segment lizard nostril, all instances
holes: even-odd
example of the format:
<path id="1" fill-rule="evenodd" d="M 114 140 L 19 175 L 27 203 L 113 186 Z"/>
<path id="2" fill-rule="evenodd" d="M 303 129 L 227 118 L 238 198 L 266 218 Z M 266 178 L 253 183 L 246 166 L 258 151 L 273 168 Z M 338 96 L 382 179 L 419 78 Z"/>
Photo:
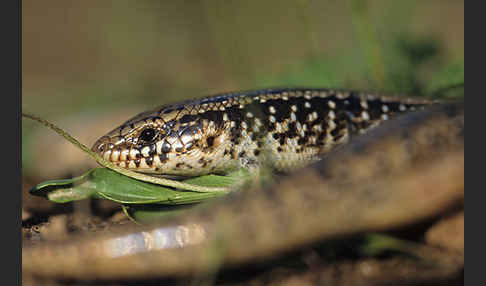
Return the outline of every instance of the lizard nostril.
<path id="1" fill-rule="evenodd" d="M 98 148 L 98 151 L 103 152 L 105 151 L 106 143 L 102 143 L 98 146 L 97 150 Z"/>

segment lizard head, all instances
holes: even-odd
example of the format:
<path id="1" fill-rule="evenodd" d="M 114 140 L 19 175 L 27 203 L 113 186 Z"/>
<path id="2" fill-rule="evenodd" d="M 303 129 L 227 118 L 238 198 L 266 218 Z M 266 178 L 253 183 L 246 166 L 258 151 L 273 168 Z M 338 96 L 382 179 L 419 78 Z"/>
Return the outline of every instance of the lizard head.
<path id="1" fill-rule="evenodd" d="M 120 167 L 143 173 L 166 175 L 192 176 L 210 173 L 222 168 L 221 163 L 216 160 L 211 160 L 219 153 L 224 151 L 225 137 L 223 130 L 223 124 L 214 118 L 212 120 L 202 116 L 198 113 L 194 114 L 191 109 L 184 105 L 177 105 L 159 108 L 138 114 L 100 138 L 92 145 L 92 150 L 107 160 Z"/>

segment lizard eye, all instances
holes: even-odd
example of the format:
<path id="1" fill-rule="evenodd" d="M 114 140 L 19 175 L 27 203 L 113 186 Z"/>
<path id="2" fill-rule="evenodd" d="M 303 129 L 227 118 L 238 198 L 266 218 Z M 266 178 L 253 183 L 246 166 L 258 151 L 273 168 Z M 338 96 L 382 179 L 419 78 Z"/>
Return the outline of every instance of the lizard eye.
<path id="1" fill-rule="evenodd" d="M 147 128 L 142 131 L 139 137 L 139 140 L 146 142 L 150 142 L 151 141 L 156 137 L 157 133 L 154 129 L 150 128 Z"/>

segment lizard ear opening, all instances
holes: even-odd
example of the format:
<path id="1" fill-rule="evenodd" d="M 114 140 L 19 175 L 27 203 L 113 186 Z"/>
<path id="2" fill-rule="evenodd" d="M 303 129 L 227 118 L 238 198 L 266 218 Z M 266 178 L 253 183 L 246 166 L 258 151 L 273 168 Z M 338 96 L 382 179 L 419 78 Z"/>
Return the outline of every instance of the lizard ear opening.
<path id="1" fill-rule="evenodd" d="M 213 136 L 209 137 L 206 139 L 206 142 L 208 147 L 212 147 L 213 146 L 215 137 Z"/>

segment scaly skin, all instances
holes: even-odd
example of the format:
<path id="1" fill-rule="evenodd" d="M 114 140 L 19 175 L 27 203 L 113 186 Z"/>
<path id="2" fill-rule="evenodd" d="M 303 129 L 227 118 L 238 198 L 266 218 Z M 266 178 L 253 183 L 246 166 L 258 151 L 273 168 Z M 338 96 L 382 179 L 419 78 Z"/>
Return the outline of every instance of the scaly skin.
<path id="1" fill-rule="evenodd" d="M 338 150 L 329 153 L 326 159 L 313 164 L 280 179 L 278 183 L 266 189 L 240 192 L 191 210 L 174 219 L 143 227 L 123 227 L 111 233 L 92 234 L 75 239 L 22 248 L 23 273 L 57 278 L 100 279 L 143 279 L 168 275 L 191 275 L 221 267 L 246 263 L 286 252 L 312 243 L 362 232 L 383 230 L 414 223 L 450 209 L 463 199 L 464 177 L 464 117 L 462 104 L 442 106 L 433 106 L 384 123 L 367 134 L 356 138 Z"/>
<path id="2" fill-rule="evenodd" d="M 374 94 L 340 90 L 318 89 L 270 89 L 254 91 L 223 94 L 199 100 L 161 107 L 137 115 L 98 140 L 91 149 L 121 167 L 145 173 L 168 175 L 196 176 L 211 173 L 227 173 L 242 167 L 248 169 L 257 170 L 264 165 L 278 171 L 291 171 L 317 160 L 336 146 L 347 142 L 351 136 L 361 133 L 397 115 L 432 103 L 424 100 L 396 98 Z"/>

